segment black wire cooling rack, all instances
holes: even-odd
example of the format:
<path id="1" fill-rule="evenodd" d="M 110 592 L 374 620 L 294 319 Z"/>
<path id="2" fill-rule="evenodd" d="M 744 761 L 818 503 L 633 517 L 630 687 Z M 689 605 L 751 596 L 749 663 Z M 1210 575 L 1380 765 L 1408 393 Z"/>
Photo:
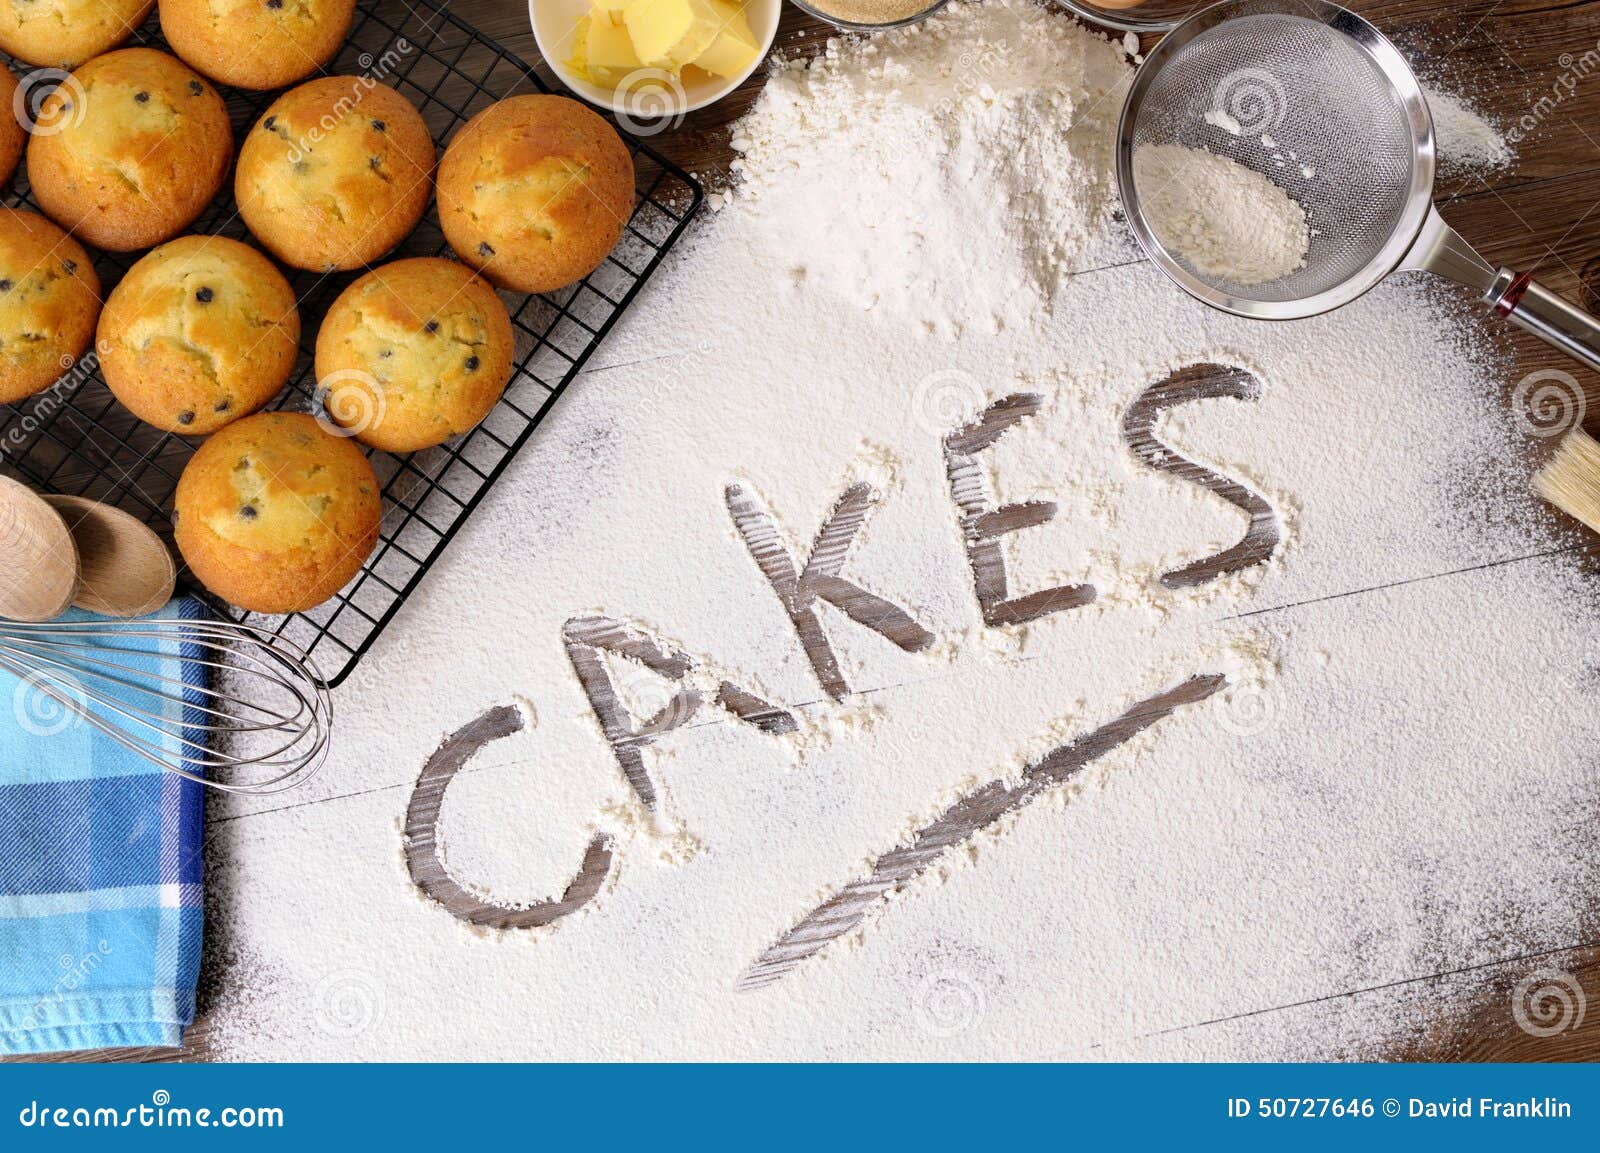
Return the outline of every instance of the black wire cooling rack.
<path id="1" fill-rule="evenodd" d="M 501 403 L 477 429 L 437 448 L 403 457 L 367 450 L 385 498 L 379 545 L 361 572 L 335 599 L 310 612 L 274 618 L 240 611 L 185 582 L 221 616 L 266 628 L 307 648 L 330 685 L 343 683 L 683 232 L 703 198 L 701 188 L 690 175 L 624 132 L 638 174 L 637 205 L 620 244 L 601 267 L 577 285 L 545 296 L 504 293 L 517 340 L 514 376 Z M 39 488 L 112 503 L 144 519 L 170 540 L 172 499 L 179 475 L 200 441 L 162 432 L 138 421 L 109 393 L 92 356 L 86 356 L 55 388 L 13 406 L 0 406 L 0 470 L 9 470 Z M 551 91 L 524 62 L 432 0 L 410 0 L 409 4 L 360 3 L 344 50 L 324 71 L 336 75 L 363 75 L 393 86 L 417 104 L 441 151 L 459 126 L 485 106 L 511 95 Z M 289 385 L 270 407 L 315 410 L 312 358 L 318 323 L 337 294 L 361 272 L 327 275 L 286 269 L 300 304 L 303 343 Z M 235 208 L 230 182 L 190 231 L 249 239 Z M 433 207 L 393 257 L 449 254 Z M 223 90 L 237 137 L 247 131 L 277 94 Z M 107 292 L 142 253 L 99 255 L 95 265 Z M 4 203 L 37 209 L 22 173 Z M 154 17 L 129 42 L 165 48 Z"/>

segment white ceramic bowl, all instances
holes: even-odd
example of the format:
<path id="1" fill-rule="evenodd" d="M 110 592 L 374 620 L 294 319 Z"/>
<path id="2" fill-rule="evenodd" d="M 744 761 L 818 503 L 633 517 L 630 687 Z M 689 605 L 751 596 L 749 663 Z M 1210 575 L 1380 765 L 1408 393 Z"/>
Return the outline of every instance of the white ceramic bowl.
<path id="1" fill-rule="evenodd" d="M 614 112 L 627 128 L 643 132 L 721 99 L 736 88 L 762 64 L 776 36 L 782 0 L 746 0 L 745 12 L 751 31 L 761 44 L 761 53 L 746 72 L 731 78 L 712 77 L 697 70 L 695 78 L 679 78 L 654 69 L 641 69 L 638 83 L 609 91 L 574 74 L 567 64 L 573 53 L 575 33 L 579 19 L 590 11 L 588 0 L 529 0 L 532 28 L 541 54 L 562 82 L 583 99 Z"/>

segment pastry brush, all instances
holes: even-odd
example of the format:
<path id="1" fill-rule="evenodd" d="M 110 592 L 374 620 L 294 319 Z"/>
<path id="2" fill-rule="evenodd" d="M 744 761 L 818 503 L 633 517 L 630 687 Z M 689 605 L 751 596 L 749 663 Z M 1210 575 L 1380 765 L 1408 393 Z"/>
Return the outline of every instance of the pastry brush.
<path id="1" fill-rule="evenodd" d="M 1595 531 L 1600 533 L 1600 443 L 1580 428 L 1575 428 L 1564 437 L 1553 457 L 1535 477 L 1534 486 L 1538 494 Z"/>

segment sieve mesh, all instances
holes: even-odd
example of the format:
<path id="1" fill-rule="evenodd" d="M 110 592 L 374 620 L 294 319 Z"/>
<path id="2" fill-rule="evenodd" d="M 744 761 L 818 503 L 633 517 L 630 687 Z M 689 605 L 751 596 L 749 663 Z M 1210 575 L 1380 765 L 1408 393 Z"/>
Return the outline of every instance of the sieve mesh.
<path id="1" fill-rule="evenodd" d="M 1299 271 L 1263 284 L 1241 284 L 1198 271 L 1163 241 L 1168 256 L 1192 276 L 1216 290 L 1248 301 L 1283 302 L 1308 300 L 1361 276 L 1380 277 L 1389 269 L 1371 267 L 1402 222 L 1416 161 L 1416 147 L 1406 108 L 1390 80 L 1363 47 L 1341 31 L 1320 21 L 1281 12 L 1234 17 L 1198 35 L 1170 56 L 1152 80 L 1131 120 L 1131 149 L 1167 144 L 1210 149 L 1272 179 L 1305 208 L 1312 234 L 1305 264 Z M 1238 137 L 1206 122 L 1206 113 L 1227 112 L 1242 128 Z M 1161 241 L 1157 222 L 1145 217 L 1142 222 Z M 1136 186 L 1129 202 L 1137 212 L 1141 199 Z M 1263 145 L 1263 134 L 1277 147 Z"/>

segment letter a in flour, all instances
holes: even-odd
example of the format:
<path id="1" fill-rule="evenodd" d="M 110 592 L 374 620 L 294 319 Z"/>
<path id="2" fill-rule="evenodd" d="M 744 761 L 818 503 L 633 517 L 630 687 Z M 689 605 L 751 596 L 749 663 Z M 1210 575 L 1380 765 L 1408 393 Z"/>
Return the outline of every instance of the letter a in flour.
<path id="1" fill-rule="evenodd" d="M 808 559 L 799 571 L 781 540 L 774 520 L 740 484 L 729 484 L 724 494 L 733 520 L 757 564 L 772 585 L 796 629 L 806 655 L 823 689 L 836 701 L 850 692 L 815 607 L 819 599 L 834 605 L 858 623 L 882 635 L 904 651 L 915 652 L 927 648 L 935 637 L 899 607 L 866 591 L 839 575 L 858 530 L 862 527 L 876 497 L 873 488 L 863 481 L 846 488 L 821 528 Z"/>
<path id="2" fill-rule="evenodd" d="M 1093 585 L 1085 584 L 1053 587 L 1014 598 L 1008 597 L 1008 581 L 1000 538 L 1007 534 L 1049 522 L 1058 512 L 1054 502 L 1034 501 L 990 507 L 976 456 L 993 445 L 1009 428 L 1038 412 L 1043 400 L 1038 394 L 1020 393 L 1001 398 L 985 409 L 976 420 L 947 435 L 944 442 L 947 475 L 960 518 L 975 589 L 985 624 L 990 627 L 1027 622 L 1048 614 L 1093 603 L 1097 594 Z"/>
<path id="3" fill-rule="evenodd" d="M 685 724 L 699 709 L 705 691 L 691 680 L 697 666 L 690 657 L 662 646 L 653 639 L 617 620 L 596 616 L 569 619 L 563 627 L 563 639 L 569 658 L 602 729 L 634 791 L 649 810 L 657 808 L 657 793 L 644 764 L 643 749 L 659 736 Z M 763 732 L 786 733 L 797 728 L 793 715 L 729 681 L 721 680 L 716 689 L 715 703 Z M 646 669 L 653 686 L 664 680 L 673 684 L 673 694 L 644 717 L 635 717 L 624 699 L 635 694 L 620 691 L 602 656 L 608 651 Z"/>

